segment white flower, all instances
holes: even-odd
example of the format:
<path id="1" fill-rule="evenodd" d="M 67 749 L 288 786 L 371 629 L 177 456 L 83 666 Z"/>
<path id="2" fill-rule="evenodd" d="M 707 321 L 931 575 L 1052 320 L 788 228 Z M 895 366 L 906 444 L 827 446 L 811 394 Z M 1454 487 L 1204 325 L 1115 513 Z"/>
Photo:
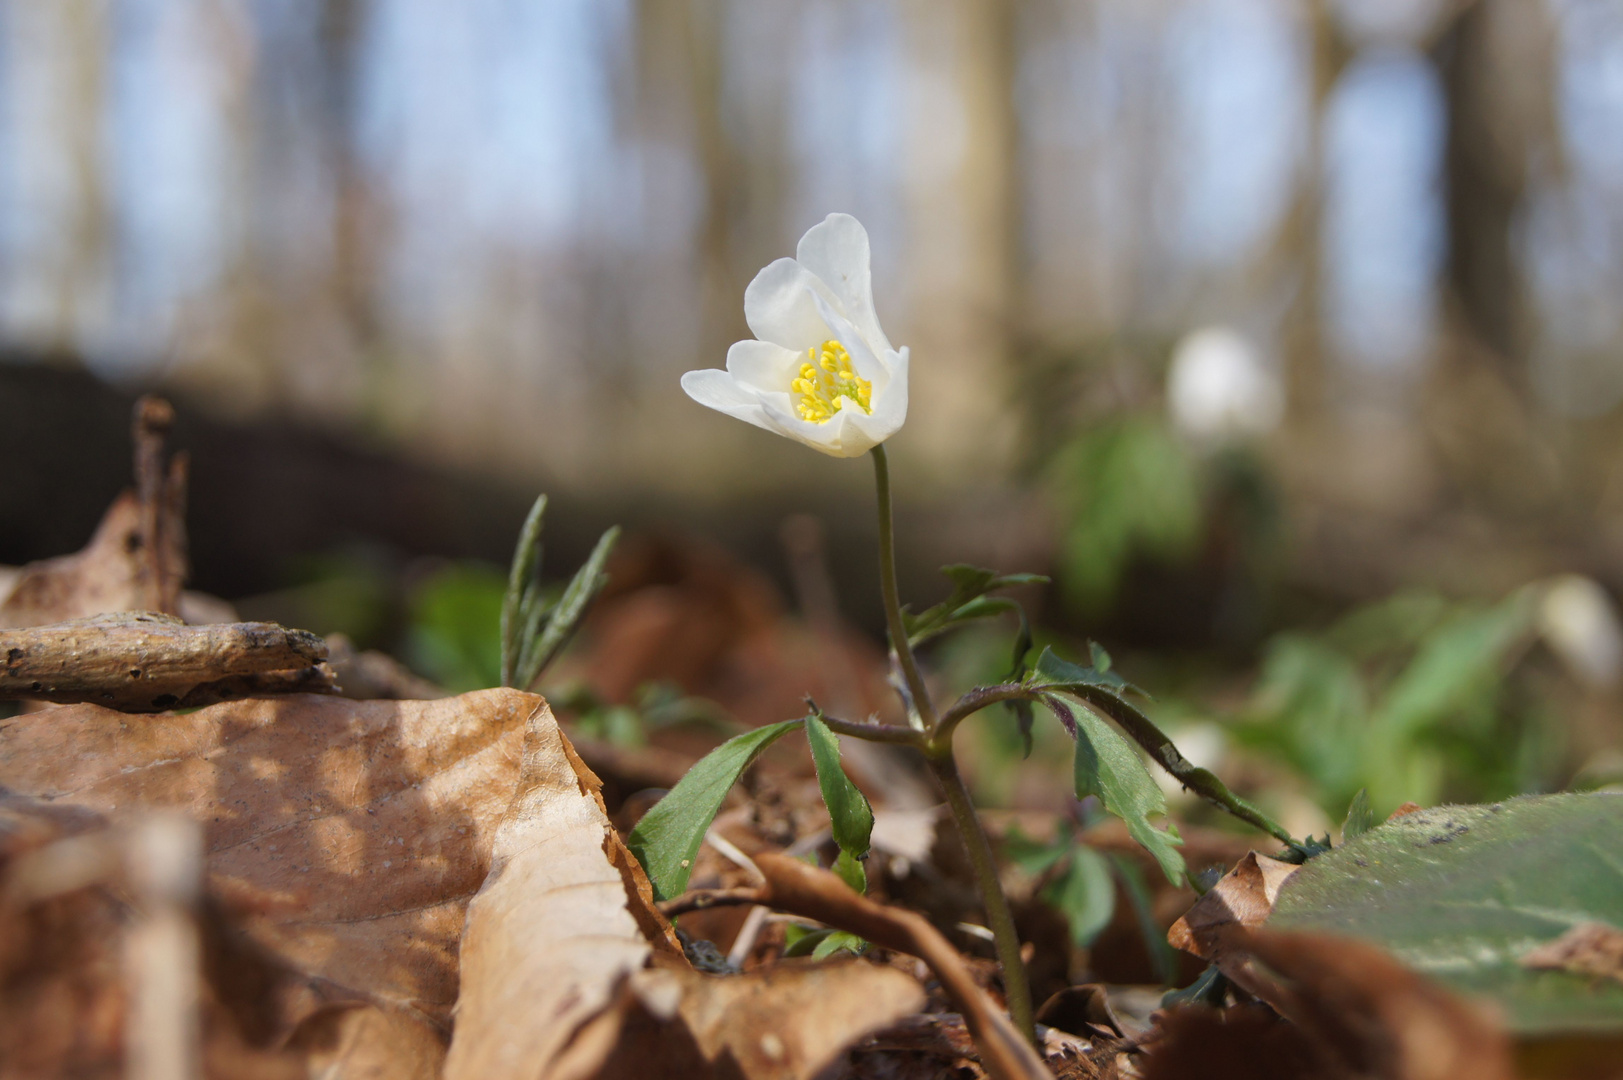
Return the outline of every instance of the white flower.
<path id="1" fill-rule="evenodd" d="M 1267 434 L 1281 423 L 1285 401 L 1278 379 L 1269 369 L 1253 344 L 1234 330 L 1224 327 L 1209 327 L 1189 334 L 1176 346 L 1168 376 L 1167 397 L 1176 428 L 1198 443 L 1217 444 Z"/>
<path id="2" fill-rule="evenodd" d="M 894 350 L 879 325 L 872 301 L 869 239 L 862 225 L 848 214 L 832 214 L 801 237 L 795 258 L 781 258 L 760 271 L 745 291 L 745 318 L 756 339 L 737 342 L 727 351 L 726 370 L 706 369 L 684 373 L 680 385 L 698 403 L 837 457 L 860 457 L 900 429 L 906 417 L 908 349 Z"/>

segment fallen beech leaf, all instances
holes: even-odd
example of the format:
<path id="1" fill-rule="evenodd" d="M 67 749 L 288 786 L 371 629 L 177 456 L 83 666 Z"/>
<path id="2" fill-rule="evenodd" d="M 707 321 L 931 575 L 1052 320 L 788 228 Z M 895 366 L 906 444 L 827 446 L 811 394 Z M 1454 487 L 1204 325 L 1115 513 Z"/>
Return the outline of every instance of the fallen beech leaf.
<path id="1" fill-rule="evenodd" d="M 252 910 L 241 919 L 251 939 L 300 975 L 300 987 L 281 1002 L 280 1025 L 307 1044 L 316 1033 L 293 1030 L 306 1019 L 338 1042 L 401 1025 L 423 1036 L 417 1043 L 395 1031 L 342 1058 L 340 1075 L 405 1074 L 423 1063 L 407 1054 L 413 1045 L 443 1047 L 457 990 L 457 957 L 467 904 L 485 880 L 498 825 L 513 799 L 528 718 L 547 709 L 541 698 L 508 689 L 428 702 L 360 702 L 312 696 L 229 702 L 184 715 L 137 717 L 89 705 L 63 706 L 13 718 L 0 732 L 0 786 L 55 803 L 98 811 L 113 819 L 149 807 L 180 809 L 204 824 L 209 888 Z M 322 1016 L 334 1007 L 351 1011 L 344 1017 Z M 369 1009 L 391 1014 L 383 1020 L 366 1018 Z"/>
<path id="2" fill-rule="evenodd" d="M 332 690 L 332 671 L 320 665 L 327 655 L 326 643 L 315 635 L 269 623 L 226 623 L 192 627 L 173 617 L 145 611 L 103 614 L 45 626 L 0 631 L 0 699 L 70 703 L 89 702 L 129 712 L 152 712 L 212 704 L 221 700 L 278 693 L 321 692 Z"/>
<path id="3" fill-rule="evenodd" d="M 1170 927 L 1166 940 L 1174 947 L 1207 960 L 1221 960 L 1220 947 L 1223 931 L 1234 925 L 1255 928 L 1265 922 L 1271 912 L 1281 887 L 1300 867 L 1251 852 Z"/>
<path id="4" fill-rule="evenodd" d="M 633 973 L 616 1009 L 604 1015 L 582 1034 L 559 1078 L 592 1076 L 595 1080 L 644 1080 L 648 1077 L 740 1077 L 744 1080 L 808 1080 L 819 1075 L 856 1041 L 920 1010 L 926 998 L 918 982 L 897 970 L 854 960 L 810 965 L 794 961 L 736 976 L 716 976 L 662 967 Z"/>
<path id="5" fill-rule="evenodd" d="M 1237 983 L 1300 1027 L 1332 1064 L 1317 1075 L 1382 1078 L 1388 1080 L 1513 1080 L 1510 1039 L 1489 1013 L 1409 970 L 1388 952 L 1358 941 L 1326 935 L 1253 931 L 1236 925 L 1223 932 L 1224 972 Z"/>
<path id="6" fill-rule="evenodd" d="M 644 925 L 680 956 L 680 946 L 652 909 L 652 889 L 608 820 L 596 778 L 574 753 L 544 704 L 530 713 L 517 792 L 497 831 L 489 876 L 469 907 L 461 954 L 461 985 L 455 1032 L 445 1066 L 445 1080 L 514 1080 L 551 1075 L 556 1058 L 586 1021 L 607 1008 L 620 982 L 649 958 L 650 944 Z M 628 907 L 628 883 L 642 910 L 635 914 Z"/>

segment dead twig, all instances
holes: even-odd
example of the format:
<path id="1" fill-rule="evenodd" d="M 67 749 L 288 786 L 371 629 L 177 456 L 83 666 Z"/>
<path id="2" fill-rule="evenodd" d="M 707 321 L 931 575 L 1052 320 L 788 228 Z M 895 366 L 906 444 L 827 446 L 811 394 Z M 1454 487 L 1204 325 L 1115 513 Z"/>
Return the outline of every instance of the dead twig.
<path id="1" fill-rule="evenodd" d="M 128 612 L 93 616 L 52 625 L 0 631 L 0 699 L 97 704 L 127 712 L 152 712 L 198 706 L 235 698 L 294 692 L 334 692 L 332 673 L 322 663 L 328 654 L 324 641 L 316 635 L 270 623 L 239 623 L 190 626 L 173 617 L 150 612 Z"/>

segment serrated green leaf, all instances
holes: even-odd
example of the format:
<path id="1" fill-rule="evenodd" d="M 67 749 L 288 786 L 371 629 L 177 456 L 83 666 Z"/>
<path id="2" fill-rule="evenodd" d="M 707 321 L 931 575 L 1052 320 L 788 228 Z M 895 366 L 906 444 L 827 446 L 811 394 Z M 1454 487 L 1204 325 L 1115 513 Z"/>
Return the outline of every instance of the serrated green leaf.
<path id="1" fill-rule="evenodd" d="M 543 630 L 529 639 L 516 674 L 521 681 L 514 684 L 523 690 L 531 687 L 567 644 L 591 601 L 607 582 L 604 567 L 620 535 L 620 527 L 614 526 L 603 533 L 592 553 L 571 580 L 550 613 Z"/>
<path id="2" fill-rule="evenodd" d="M 685 776 L 638 822 L 626 842 L 649 876 L 657 900 L 674 898 L 686 888 L 694 858 L 727 793 L 749 765 L 775 740 L 802 725 L 802 720 L 791 720 L 759 728 L 728 740 L 694 765 Z"/>
<path id="3" fill-rule="evenodd" d="M 1374 826 L 1373 814 L 1366 789 L 1361 788 L 1352 799 L 1345 818 L 1342 833 L 1342 842 L 1345 843 L 1369 831 Z"/>
<path id="4" fill-rule="evenodd" d="M 903 624 L 911 645 L 915 646 L 970 621 L 1019 609 L 1013 601 L 1000 598 L 988 598 L 983 594 L 1004 588 L 1047 582 L 1046 576 L 1026 573 L 999 575 L 994 571 L 965 564 L 953 564 L 942 568 L 942 572 L 953 582 L 953 590 L 947 599 L 917 615 L 903 609 Z"/>
<path id="5" fill-rule="evenodd" d="M 1110 921 L 1115 911 L 1115 885 L 1108 860 L 1096 850 L 1079 844 L 1072 849 L 1070 865 L 1064 875 L 1050 885 L 1043 895 L 1067 918 L 1073 942 L 1080 947 L 1089 946 Z"/>
<path id="6" fill-rule="evenodd" d="M 1035 688 L 1097 687 L 1119 695 L 1133 688 L 1118 675 L 1110 671 L 1102 671 L 1095 667 L 1083 667 L 1056 655 L 1050 647 L 1045 647 L 1038 659 L 1028 684 Z"/>
<path id="7" fill-rule="evenodd" d="M 840 749 L 838 738 L 816 714 L 806 717 L 806 732 L 824 801 L 830 813 L 833 835 L 842 851 L 858 858 L 866 855 L 869 850 L 874 819 L 871 806 L 863 793 L 847 778 L 840 761 Z"/>
<path id="8" fill-rule="evenodd" d="M 1623 1030 L 1623 983 L 1575 971 L 1529 969 L 1520 962 L 1530 951 L 1587 922 L 1623 930 L 1623 793 L 1595 792 L 1515 798 L 1494 804 L 1438 807 L 1398 817 L 1307 863 L 1283 886 L 1267 925 L 1269 929 L 1329 932 L 1369 941 L 1388 950 L 1407 966 L 1456 990 L 1494 1000 L 1512 1034 L 1544 1038 L 1567 1033 L 1614 1037 Z"/>
<path id="9" fill-rule="evenodd" d="M 859 955 L 867 949 L 868 942 L 859 936 L 846 931 L 834 930 L 816 944 L 811 953 L 811 957 L 815 960 L 825 959 L 837 952 L 844 951 Z"/>
<path id="10" fill-rule="evenodd" d="M 1165 830 L 1155 828 L 1148 818 L 1167 816 L 1167 804 L 1163 793 L 1133 746 L 1089 708 L 1077 711 L 1078 734 L 1074 764 L 1075 789 L 1078 799 L 1096 795 L 1107 811 L 1124 820 L 1131 836 L 1154 856 L 1171 884 L 1182 887 L 1186 874 L 1184 860 L 1175 847 L 1183 842 L 1171 822 Z"/>

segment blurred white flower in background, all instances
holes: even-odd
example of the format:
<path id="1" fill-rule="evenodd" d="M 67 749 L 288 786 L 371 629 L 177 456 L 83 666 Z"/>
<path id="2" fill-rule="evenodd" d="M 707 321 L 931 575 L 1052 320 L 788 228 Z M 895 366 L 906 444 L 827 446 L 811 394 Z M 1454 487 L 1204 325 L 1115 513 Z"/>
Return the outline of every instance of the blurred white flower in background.
<path id="1" fill-rule="evenodd" d="M 907 408 L 908 349 L 894 350 L 879 325 L 872 300 L 869 239 L 863 226 L 851 215 L 832 214 L 801 237 L 795 258 L 781 258 L 760 271 L 745 291 L 745 318 L 756 339 L 737 342 L 727 351 L 726 370 L 706 369 L 684 373 L 680 385 L 696 402 L 836 457 L 857 457 L 884 441 L 904 424 Z"/>
<path id="2" fill-rule="evenodd" d="M 1213 445 L 1264 435 L 1278 427 L 1284 413 L 1284 396 L 1277 377 L 1264 361 L 1255 345 L 1232 328 L 1217 326 L 1200 329 L 1185 336 L 1175 348 L 1168 375 L 1167 398 L 1174 425 L 1181 434 L 1195 442 Z"/>
<path id="3" fill-rule="evenodd" d="M 1539 604 L 1537 619 L 1539 631 L 1550 648 L 1578 679 L 1595 690 L 1615 688 L 1623 671 L 1623 630 L 1615 604 L 1604 588 L 1591 578 L 1574 574 L 1555 578 L 1547 585 Z"/>

